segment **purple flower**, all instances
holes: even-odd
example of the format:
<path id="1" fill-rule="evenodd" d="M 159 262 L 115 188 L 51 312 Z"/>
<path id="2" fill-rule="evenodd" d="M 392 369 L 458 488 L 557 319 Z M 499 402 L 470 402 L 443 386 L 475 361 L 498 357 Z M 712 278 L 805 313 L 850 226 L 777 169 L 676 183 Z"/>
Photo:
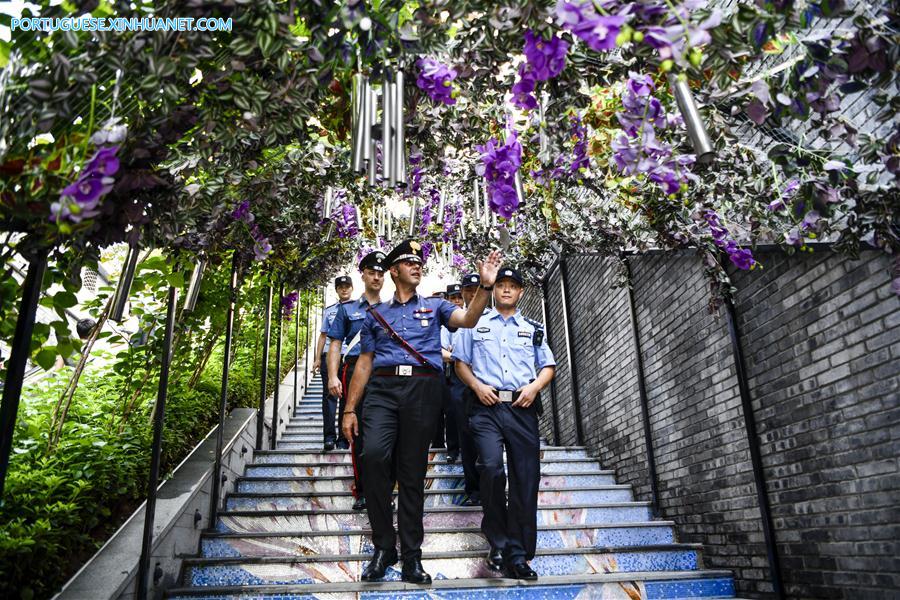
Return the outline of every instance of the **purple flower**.
<path id="1" fill-rule="evenodd" d="M 62 190 L 61 195 L 66 197 L 70 197 L 76 202 L 91 208 L 95 207 L 98 199 L 103 193 L 104 185 L 101 179 L 96 177 L 90 178 L 82 178 Z"/>
<path id="2" fill-rule="evenodd" d="M 82 176 L 91 176 L 98 175 L 104 177 L 109 177 L 115 174 L 119 170 L 120 162 L 116 156 L 119 146 L 110 146 L 108 147 L 100 148 L 88 163 Z"/>
<path id="3" fill-rule="evenodd" d="M 756 262 L 752 255 L 751 251 L 749 249 L 739 248 L 734 244 L 728 252 L 729 257 L 733 264 L 740 269 L 749 271 Z"/>
<path id="4" fill-rule="evenodd" d="M 611 50 L 616 47 L 616 39 L 628 17 L 623 15 L 600 15 L 595 8 L 592 0 L 585 0 L 578 2 L 567 0 L 559 0 L 556 7 L 557 18 L 560 24 L 582 40 L 595 51 Z"/>
<path id="5" fill-rule="evenodd" d="M 554 35 L 550 40 L 546 40 L 539 34 L 530 30 L 525 33 L 525 40 L 524 53 L 527 59 L 527 63 L 534 78 L 539 81 L 545 81 L 560 74 L 565 66 L 568 43 Z"/>
<path id="6" fill-rule="evenodd" d="M 451 105 L 457 103 L 452 82 L 457 77 L 457 71 L 431 58 L 421 58 L 416 63 L 420 70 L 416 83 L 419 88 L 426 92 L 433 101 Z"/>
<path id="7" fill-rule="evenodd" d="M 359 232 L 357 218 L 356 207 L 350 203 L 344 203 L 336 207 L 330 218 L 335 224 L 338 237 L 342 238 L 355 237 Z M 335 200 L 345 196 L 336 191 Z"/>
<path id="8" fill-rule="evenodd" d="M 528 64 L 522 63 L 518 69 L 519 78 L 513 86 L 511 90 L 513 94 L 512 103 L 520 109 L 534 109 L 537 105 L 537 100 L 532 94 L 536 85 L 536 80 L 533 74 L 529 69 Z"/>
<path id="9" fill-rule="evenodd" d="M 249 211 L 250 203 L 248 200 L 244 200 L 232 211 L 231 215 L 233 219 L 243 221 L 250 223 L 254 221 L 254 215 Z"/>
<path id="10" fill-rule="evenodd" d="M 298 299 L 298 291 L 293 291 L 282 297 L 281 300 L 282 314 L 284 319 L 289 319 L 293 312 L 296 303 Z"/>
<path id="11" fill-rule="evenodd" d="M 51 204 L 51 221 L 65 220 L 78 223 L 85 219 L 96 217 L 100 213 L 98 209 L 100 198 L 110 192 L 113 188 L 115 181 L 112 176 L 119 170 L 120 164 L 119 160 L 116 156 L 119 146 L 101 147 L 88 162 L 75 182 L 65 187 L 60 193 L 60 200 Z"/>
<path id="12" fill-rule="evenodd" d="M 500 145 L 493 137 L 484 146 L 476 146 L 476 150 L 482 153 L 482 173 L 488 182 L 489 205 L 493 211 L 508 219 L 516 211 L 519 205 L 519 199 L 515 187 L 515 176 L 521 164 L 522 149 L 515 132 L 510 132 L 504 144 Z"/>
<path id="13" fill-rule="evenodd" d="M 452 263 L 453 267 L 460 271 L 465 270 L 468 266 L 468 262 L 462 255 L 454 253 L 452 259 Z"/>

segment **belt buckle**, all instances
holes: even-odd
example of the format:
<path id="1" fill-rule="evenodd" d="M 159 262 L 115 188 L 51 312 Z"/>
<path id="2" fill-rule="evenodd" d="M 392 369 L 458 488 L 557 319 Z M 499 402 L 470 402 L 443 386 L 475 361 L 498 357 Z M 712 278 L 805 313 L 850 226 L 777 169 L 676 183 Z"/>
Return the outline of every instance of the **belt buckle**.
<path id="1" fill-rule="evenodd" d="M 499 390 L 499 398 L 501 402 L 513 402 L 513 391 Z"/>
<path id="2" fill-rule="evenodd" d="M 408 365 L 399 365 L 396 369 L 396 374 L 400 376 L 412 376 L 412 366 Z"/>

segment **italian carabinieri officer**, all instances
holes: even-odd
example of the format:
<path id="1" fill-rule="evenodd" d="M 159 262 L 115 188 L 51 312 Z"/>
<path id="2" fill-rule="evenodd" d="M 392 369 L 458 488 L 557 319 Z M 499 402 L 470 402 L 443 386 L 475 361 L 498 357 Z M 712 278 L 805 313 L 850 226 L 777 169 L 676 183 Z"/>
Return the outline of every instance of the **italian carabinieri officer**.
<path id="1" fill-rule="evenodd" d="M 423 540 L 424 486 L 430 445 L 442 407 L 443 377 L 440 331 L 442 325 L 452 329 L 474 326 L 485 307 L 500 264 L 500 252 L 493 251 L 480 265 L 481 286 L 467 311 L 443 299 L 425 297 L 416 292 L 422 276 L 423 257 L 421 245 L 416 240 L 406 240 L 391 251 L 385 261 L 396 290 L 392 299 L 372 308 L 367 314 L 361 330 L 361 352 L 356 364 L 342 421 L 343 433 L 349 438 L 357 435 L 361 424 L 355 411 L 365 392 L 361 423 L 365 445 L 362 453 L 363 479 L 375 553 L 361 575 L 363 581 L 379 580 L 398 559 L 391 503 L 393 486 L 392 465 L 396 459 L 396 481 L 398 485 L 398 523 L 403 581 L 428 585 L 432 580 L 421 564 L 421 547 Z"/>
<path id="2" fill-rule="evenodd" d="M 360 351 L 361 330 L 368 308 L 380 303 L 380 292 L 383 285 L 385 268 L 385 254 L 379 250 L 367 254 L 358 264 L 364 286 L 364 293 L 360 298 L 342 302 L 327 333 L 330 342 L 327 358 L 329 379 L 328 390 L 333 396 L 340 398 L 340 411 L 342 415 L 346 408 L 346 395 Z M 348 441 L 351 448 L 354 482 L 352 491 L 355 499 L 352 509 L 358 511 L 364 510 L 366 505 L 360 467 L 360 458 L 363 445 L 362 435 Z M 358 417 L 362 406 L 362 402 L 355 407 Z M 342 347 L 346 349 L 343 353 L 342 363 Z"/>
<path id="3" fill-rule="evenodd" d="M 494 309 L 481 317 L 474 329 L 461 330 L 455 338 L 452 356 L 456 361 L 456 373 L 470 389 L 467 401 L 470 428 L 478 453 L 477 468 L 480 474 L 480 491 L 483 510 L 482 531 L 491 546 L 487 561 L 488 567 L 516 579 L 535 580 L 537 576 L 528 563 L 535 555 L 537 532 L 537 505 L 540 480 L 540 470 L 538 417 L 541 411 L 539 393 L 554 377 L 555 361 L 544 335 L 543 324 L 525 317 L 517 307 L 523 292 L 523 280 L 520 273 L 511 267 L 501 267 L 494 286 Z M 507 501 L 503 452 L 507 450 L 509 481 L 509 497 Z"/>

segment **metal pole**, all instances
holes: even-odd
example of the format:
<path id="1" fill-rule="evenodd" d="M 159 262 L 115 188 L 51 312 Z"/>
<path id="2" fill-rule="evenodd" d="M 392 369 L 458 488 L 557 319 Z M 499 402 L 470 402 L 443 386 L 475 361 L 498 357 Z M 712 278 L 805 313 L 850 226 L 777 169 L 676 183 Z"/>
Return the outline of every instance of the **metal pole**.
<path id="1" fill-rule="evenodd" d="M 136 596 L 137 600 L 146 600 L 148 592 L 148 580 L 153 537 L 156 498 L 159 479 L 161 449 L 165 406 L 167 395 L 172 343 L 177 297 L 177 289 L 170 285 L 168 290 L 166 323 L 162 351 L 160 375 L 157 400 L 154 412 L 154 431 L 151 452 L 151 458 L 142 542 L 142 547 L 138 570 L 137 589 Z"/>
<path id="2" fill-rule="evenodd" d="M 273 399 L 272 418 L 271 442 L 270 449 L 276 450 L 277 435 L 279 423 L 280 388 L 281 382 L 280 368 L 282 355 L 283 314 L 281 308 L 281 302 L 283 298 L 284 285 L 282 281 L 279 285 L 279 302 L 277 310 L 277 324 L 278 326 L 276 340 L 276 358 L 275 377 L 276 381 Z"/>
<path id="3" fill-rule="evenodd" d="M 551 380 L 550 386 L 551 398 L 551 409 L 553 420 L 553 427 L 554 445 L 559 446 L 561 442 L 560 437 L 559 418 L 558 411 L 557 398 L 556 377 Z M 547 309 L 547 282 L 545 278 L 541 283 L 542 296 L 541 300 L 543 317 L 545 328 L 547 333 L 548 343 L 553 339 L 551 325 Z"/>
<path id="4" fill-rule="evenodd" d="M 298 394 L 298 382 L 299 360 L 299 318 L 300 306 L 298 305 L 294 309 L 295 333 L 294 366 L 293 391 L 293 407 L 296 409 Z M 298 290 L 298 302 L 300 301 L 299 292 Z"/>
<path id="5" fill-rule="evenodd" d="M 738 326 L 735 307 L 731 297 L 727 296 L 725 301 L 727 322 L 733 353 L 751 459 L 770 572 L 770 579 L 777 599 L 783 600 L 786 596 L 781 573 L 779 557 L 774 535 L 774 529 L 767 492 L 756 426 L 745 365 L 745 360 L 740 342 L 740 331 Z"/>
<path id="6" fill-rule="evenodd" d="M 224 444 L 224 421 L 226 409 L 234 318 L 237 292 L 237 280 L 239 257 L 238 251 L 233 252 L 229 291 L 230 302 L 227 309 L 224 353 L 219 408 L 219 422 L 216 437 L 216 452 L 211 487 L 209 517 L 208 526 L 210 530 L 214 529 L 216 521 L 221 487 L 222 456 Z"/>
<path id="7" fill-rule="evenodd" d="M 560 283 L 562 297 L 563 317 L 566 334 L 567 361 L 569 366 L 572 395 L 576 437 L 576 445 L 583 445 L 584 437 L 581 408 L 581 399 L 579 394 L 578 375 L 575 361 L 573 357 L 572 339 L 573 335 L 571 327 L 569 298 L 567 293 L 568 287 L 567 258 L 563 253 L 560 259 L 559 265 L 561 274 Z"/>
<path id="8" fill-rule="evenodd" d="M 304 355 L 304 389 L 308 387 L 309 383 L 308 379 L 309 375 L 309 356 L 310 354 L 309 349 L 310 323 L 310 300 L 308 294 L 304 294 L 304 299 L 306 312 L 305 319 L 304 348 L 305 346 Z"/>
<path id="9" fill-rule="evenodd" d="M 23 286 L 23 293 L 20 305 L 6 373 L 0 409 L 0 499 L 2 499 L 12 446 L 19 403 L 24 380 L 25 369 L 30 351 L 32 334 L 35 323 L 37 305 L 40 299 L 43 276 L 47 265 L 47 252 L 36 253 L 30 262 Z"/>
<path id="10" fill-rule="evenodd" d="M 651 509 L 654 517 L 659 516 L 660 507 L 658 481 L 650 421 L 649 404 L 645 381 L 644 369 L 637 316 L 634 297 L 632 273 L 627 257 L 623 257 L 626 272 L 633 345 L 636 359 L 636 365 L 645 447 L 647 458 L 649 481 L 651 493 Z"/>
<path id="11" fill-rule="evenodd" d="M 268 360 L 270 336 L 272 301 L 273 286 L 269 284 L 266 289 L 266 299 L 264 317 L 264 337 L 262 353 L 261 380 L 261 386 L 257 418 L 257 429 L 256 450 L 261 450 L 263 445 L 264 425 L 264 412 L 267 394 Z"/>

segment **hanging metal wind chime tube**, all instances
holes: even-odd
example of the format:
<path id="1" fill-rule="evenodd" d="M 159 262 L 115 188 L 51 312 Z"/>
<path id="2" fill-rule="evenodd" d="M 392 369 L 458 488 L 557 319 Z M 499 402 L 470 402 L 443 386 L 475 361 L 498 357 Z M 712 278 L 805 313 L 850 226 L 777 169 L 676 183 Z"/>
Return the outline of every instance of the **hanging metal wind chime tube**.
<path id="1" fill-rule="evenodd" d="M 459 232 L 460 240 L 466 240 L 465 223 L 466 215 L 463 209 L 459 223 Z"/>
<path id="2" fill-rule="evenodd" d="M 132 242 L 129 247 L 124 263 L 123 271 L 118 282 L 109 319 L 112 321 L 119 323 L 123 322 L 125 309 L 135 275 L 139 252 L 138 244 Z"/>
<path id="3" fill-rule="evenodd" d="M 443 224 L 444 220 L 445 207 L 446 201 L 446 190 L 443 190 L 439 192 L 440 194 L 439 203 L 437 213 L 436 222 L 439 224 Z"/>
<path id="4" fill-rule="evenodd" d="M 393 121 L 394 135 L 394 173 L 396 184 L 404 188 L 407 184 L 407 172 L 405 140 L 405 116 L 404 112 L 405 98 L 404 87 L 405 81 L 403 71 L 398 69 L 395 75 L 393 87 L 395 96 L 394 101 L 394 117 Z"/>
<path id="5" fill-rule="evenodd" d="M 196 306 L 202 281 L 202 277 L 208 261 L 203 257 L 199 257 L 196 261 L 190 280 L 187 292 L 185 296 L 185 303 L 183 309 L 184 313 L 192 312 Z"/>
<path id="6" fill-rule="evenodd" d="M 490 197 L 486 182 L 482 190 L 483 204 L 482 216 L 485 224 L 490 224 L 491 222 Z"/>
<path id="7" fill-rule="evenodd" d="M 382 113 L 382 183 L 391 188 L 395 185 L 395 177 L 393 168 L 392 129 L 395 97 L 392 87 L 390 72 L 386 70 L 384 76 L 382 86 L 382 104 L 383 108 Z"/>
<path id="8" fill-rule="evenodd" d="M 354 206 L 357 228 L 361 236 L 364 230 L 363 223 L 359 206 Z"/>
<path id="9" fill-rule="evenodd" d="M 377 97 L 377 93 L 371 85 L 367 86 L 368 93 L 367 102 L 368 122 L 366 127 L 367 135 L 368 158 L 367 173 L 367 180 L 369 185 L 373 186 L 377 185 L 377 148 L 375 136 L 373 135 L 372 131 L 376 118 L 378 102 Z"/>
<path id="10" fill-rule="evenodd" d="M 352 152 L 351 165 L 354 172 L 361 173 L 366 171 L 366 153 L 365 132 L 368 123 L 367 94 L 368 81 L 365 75 L 358 73 L 353 76 L 351 96 L 352 132 Z"/>
<path id="11" fill-rule="evenodd" d="M 473 195 L 474 215 L 476 224 L 481 221 L 481 213 L 482 205 L 480 180 L 477 174 L 473 182 Z"/>
<path id="12" fill-rule="evenodd" d="M 715 150 L 710 139 L 687 81 L 680 79 L 675 75 L 670 75 L 669 80 L 671 88 L 695 152 L 697 162 L 703 164 L 711 162 L 715 157 Z"/>

